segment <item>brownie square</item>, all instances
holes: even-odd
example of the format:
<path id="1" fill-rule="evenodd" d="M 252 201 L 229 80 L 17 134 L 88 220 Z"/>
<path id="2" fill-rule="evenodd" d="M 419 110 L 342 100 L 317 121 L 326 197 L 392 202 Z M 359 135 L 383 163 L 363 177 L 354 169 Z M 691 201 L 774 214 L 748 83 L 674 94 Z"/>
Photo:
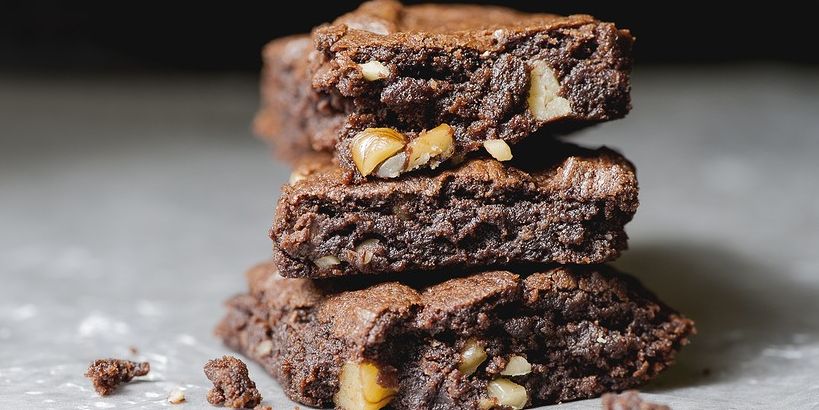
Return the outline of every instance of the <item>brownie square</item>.
<path id="1" fill-rule="evenodd" d="M 474 158 L 436 173 L 426 172 L 411 174 L 395 180 L 374 180 L 365 184 L 345 185 L 343 181 L 344 170 L 315 154 L 296 170 L 290 184 L 284 186 L 270 233 L 274 243 L 274 260 L 283 276 L 317 278 L 361 274 L 375 274 L 411 271 L 415 274 L 441 275 L 453 270 L 532 263 L 590 264 L 614 260 L 626 246 L 627 236 L 623 226 L 632 219 L 638 205 L 638 188 L 635 168 L 623 156 L 607 148 L 592 150 L 549 141 L 548 148 L 530 148 L 510 163 L 503 164 L 493 159 Z"/>
<path id="2" fill-rule="evenodd" d="M 260 133 L 276 140 L 300 140 L 316 149 L 337 150 L 336 156 L 350 181 L 361 182 L 367 177 L 393 177 L 412 170 L 432 168 L 475 151 L 490 150 L 485 141 L 511 146 L 538 130 L 555 134 L 593 123 L 620 118 L 630 110 L 630 78 L 632 37 L 628 31 L 586 15 L 563 16 L 523 13 L 495 6 L 421 4 L 408 7 L 391 0 L 375 0 L 313 31 L 314 48 L 303 38 L 272 42 L 265 52 L 267 82 L 263 94 L 280 93 L 292 107 L 277 108 L 277 103 L 264 103 L 259 118 L 278 118 L 279 127 L 257 127 Z M 386 128 L 393 132 L 389 151 L 373 153 L 366 148 L 373 145 L 369 130 Z M 445 130 L 444 140 L 430 150 L 427 132 L 440 126 Z M 360 159 L 368 155 L 378 160 L 395 157 L 387 169 L 373 168 Z M 418 160 L 418 151 L 429 155 Z"/>
<path id="3" fill-rule="evenodd" d="M 606 392 L 634 388 L 652 379 L 672 363 L 678 350 L 688 342 L 688 337 L 695 332 L 693 322 L 665 305 L 633 278 L 604 265 L 559 267 L 532 271 L 490 271 L 459 276 L 443 281 L 426 281 L 410 275 L 391 282 L 377 282 L 368 277 L 321 280 L 280 278 L 272 263 L 264 263 L 248 271 L 249 292 L 232 298 L 227 304 L 228 312 L 215 331 L 225 343 L 261 364 L 280 384 L 291 399 L 310 406 L 334 406 L 338 408 L 457 409 L 519 408 L 594 397 Z"/>

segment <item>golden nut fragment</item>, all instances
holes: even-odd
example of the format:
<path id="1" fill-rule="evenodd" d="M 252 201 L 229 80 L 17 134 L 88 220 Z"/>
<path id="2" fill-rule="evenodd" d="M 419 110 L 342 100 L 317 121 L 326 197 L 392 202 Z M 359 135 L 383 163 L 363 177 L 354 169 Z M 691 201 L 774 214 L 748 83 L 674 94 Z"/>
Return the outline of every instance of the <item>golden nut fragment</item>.
<path id="1" fill-rule="evenodd" d="M 505 369 L 499 374 L 507 376 L 519 376 L 528 374 L 531 372 L 532 368 L 531 364 L 527 360 L 527 359 L 521 356 L 514 355 L 510 357 Z"/>
<path id="2" fill-rule="evenodd" d="M 565 98 L 559 96 L 560 84 L 553 70 L 543 61 L 538 60 L 531 63 L 529 96 L 527 101 L 529 110 L 534 117 L 538 120 L 547 121 L 564 117 L 569 115 L 572 111 L 569 101 Z"/>
<path id="3" fill-rule="evenodd" d="M 528 393 L 524 387 L 504 378 L 498 378 L 488 383 L 488 393 L 490 397 L 495 399 L 497 404 L 503 406 L 507 406 L 515 410 L 519 410 L 524 408 L 528 401 Z"/>
<path id="4" fill-rule="evenodd" d="M 340 264 L 341 262 L 338 258 L 332 255 L 328 255 L 314 260 L 314 264 L 318 267 L 323 269 L 328 268 L 332 266 Z"/>
<path id="5" fill-rule="evenodd" d="M 507 143 L 504 140 L 496 139 L 484 141 L 483 145 L 487 152 L 498 161 L 507 161 L 512 159 L 512 154 L 511 149 Z"/>
<path id="6" fill-rule="evenodd" d="M 292 172 L 289 178 L 289 185 L 293 185 L 300 181 L 305 179 L 307 175 L 304 173 L 299 171 L 296 171 Z"/>
<path id="7" fill-rule="evenodd" d="M 254 351 L 257 357 L 262 357 L 271 354 L 273 347 L 273 342 L 270 340 L 265 340 L 256 345 Z"/>
<path id="8" fill-rule="evenodd" d="M 364 79 L 368 81 L 374 81 L 384 79 L 390 76 L 390 69 L 380 62 L 373 60 L 368 62 L 363 64 L 357 64 L 360 70 Z"/>
<path id="9" fill-rule="evenodd" d="M 361 262 L 365 265 L 369 264 L 374 256 L 373 249 L 379 243 L 378 239 L 371 238 L 364 241 L 357 245 L 354 250 L 359 257 L 361 258 Z"/>
<path id="10" fill-rule="evenodd" d="M 396 388 L 382 386 L 378 383 L 380 370 L 374 363 L 360 363 L 346 362 L 342 367 L 339 379 L 339 389 L 333 398 L 336 408 L 347 410 L 377 410 L 386 406 L 397 392 Z"/>
<path id="11" fill-rule="evenodd" d="M 458 366 L 458 370 L 463 374 L 468 376 L 474 373 L 477 369 L 487 358 L 487 354 L 484 348 L 474 339 L 469 339 L 466 343 L 461 351 L 461 357 Z"/>
<path id="12" fill-rule="evenodd" d="M 169 394 L 168 398 L 168 402 L 172 404 L 179 404 L 185 402 L 186 398 L 185 397 L 184 392 L 181 388 L 177 387 L 175 387 Z"/>
<path id="13" fill-rule="evenodd" d="M 353 161 L 361 174 L 366 176 L 373 172 L 374 169 L 391 157 L 403 149 L 406 144 L 406 140 L 405 136 L 390 128 L 367 128 L 359 133 L 352 139 L 350 147 Z"/>
<path id="14" fill-rule="evenodd" d="M 406 164 L 407 153 L 401 152 L 384 161 L 383 163 L 376 168 L 375 175 L 382 178 L 394 178 L 400 175 L 404 169 Z"/>
<path id="15" fill-rule="evenodd" d="M 407 170 L 412 170 L 420 167 L 434 160 L 430 167 L 434 169 L 439 164 L 450 157 L 454 152 L 454 130 L 447 124 L 441 124 L 433 129 L 423 132 L 415 139 L 410 142 L 407 146 L 409 154 L 409 158 L 407 166 Z"/>

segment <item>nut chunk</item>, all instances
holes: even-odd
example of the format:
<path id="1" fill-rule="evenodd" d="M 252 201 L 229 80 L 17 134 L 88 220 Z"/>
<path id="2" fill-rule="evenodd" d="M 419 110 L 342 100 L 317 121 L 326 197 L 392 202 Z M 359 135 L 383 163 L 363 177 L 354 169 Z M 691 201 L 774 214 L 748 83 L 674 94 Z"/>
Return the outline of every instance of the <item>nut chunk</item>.
<path id="1" fill-rule="evenodd" d="M 214 388 L 209 391 L 207 397 L 208 402 L 214 406 L 221 405 L 232 408 L 252 408 L 260 404 L 262 398 L 254 383 L 249 377 L 246 365 L 240 360 L 231 356 L 224 357 L 208 361 L 204 367 L 204 372 L 208 379 L 214 384 Z"/>
<path id="2" fill-rule="evenodd" d="M 96 360 L 90 364 L 90 365 L 84 376 L 91 380 L 96 391 L 102 396 L 108 395 L 114 391 L 119 384 L 131 381 L 134 377 L 147 375 L 150 370 L 150 366 L 148 362 L 136 362 L 125 360 L 109 358 Z"/>
<path id="3" fill-rule="evenodd" d="M 397 392 L 397 388 L 382 386 L 379 382 L 381 372 L 377 366 L 371 363 L 358 363 L 346 362 L 342 368 L 339 378 L 339 390 L 333 398 L 336 407 L 345 410 L 377 410 L 387 406 Z"/>
<path id="4" fill-rule="evenodd" d="M 669 406 L 644 401 L 639 395 L 638 390 L 628 390 L 619 395 L 615 393 L 607 393 L 602 396 L 602 410 L 670 410 Z"/>

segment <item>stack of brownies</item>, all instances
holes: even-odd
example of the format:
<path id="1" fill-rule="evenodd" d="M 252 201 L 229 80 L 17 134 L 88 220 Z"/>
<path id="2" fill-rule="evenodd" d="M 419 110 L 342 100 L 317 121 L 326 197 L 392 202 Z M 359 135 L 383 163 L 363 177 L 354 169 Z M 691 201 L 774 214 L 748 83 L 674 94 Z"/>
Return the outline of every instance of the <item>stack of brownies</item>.
<path id="1" fill-rule="evenodd" d="M 557 141 L 555 136 L 586 125 L 623 117 L 630 108 L 631 33 L 586 15 L 561 16 L 522 13 L 499 7 L 459 5 L 404 5 L 390 0 L 375 0 L 307 34 L 275 40 L 265 49 L 261 108 L 254 126 L 295 169 L 279 200 L 272 232 L 274 258 L 248 271 L 249 293 L 232 298 L 217 333 L 228 345 L 263 365 L 294 401 L 312 406 L 333 406 L 343 409 L 513 409 L 592 397 L 641 385 L 668 367 L 694 330 L 692 322 L 660 301 L 638 281 L 605 265 L 628 246 L 624 227 L 638 207 L 638 189 L 634 166 L 617 152 L 606 148 L 587 149 Z"/>

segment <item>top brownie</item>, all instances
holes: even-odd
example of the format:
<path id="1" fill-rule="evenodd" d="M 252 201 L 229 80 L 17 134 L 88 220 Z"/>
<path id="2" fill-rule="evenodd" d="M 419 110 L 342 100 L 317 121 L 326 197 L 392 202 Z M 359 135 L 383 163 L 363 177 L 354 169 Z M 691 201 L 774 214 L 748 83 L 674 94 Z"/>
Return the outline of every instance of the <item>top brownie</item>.
<path id="1" fill-rule="evenodd" d="M 355 182 L 367 176 L 392 177 L 416 168 L 433 168 L 442 162 L 484 148 L 499 160 L 510 157 L 509 146 L 541 128 L 559 133 L 584 124 L 620 118 L 630 110 L 629 91 L 630 53 L 633 39 L 629 32 L 586 15 L 561 16 L 523 13 L 500 7 L 465 5 L 425 5 L 405 6 L 392 0 L 376 0 L 362 4 L 358 9 L 314 30 L 313 38 L 317 52 L 311 56 L 312 84 L 325 114 L 337 112 L 347 115 L 338 132 L 337 156 L 342 166 L 350 171 Z"/>

